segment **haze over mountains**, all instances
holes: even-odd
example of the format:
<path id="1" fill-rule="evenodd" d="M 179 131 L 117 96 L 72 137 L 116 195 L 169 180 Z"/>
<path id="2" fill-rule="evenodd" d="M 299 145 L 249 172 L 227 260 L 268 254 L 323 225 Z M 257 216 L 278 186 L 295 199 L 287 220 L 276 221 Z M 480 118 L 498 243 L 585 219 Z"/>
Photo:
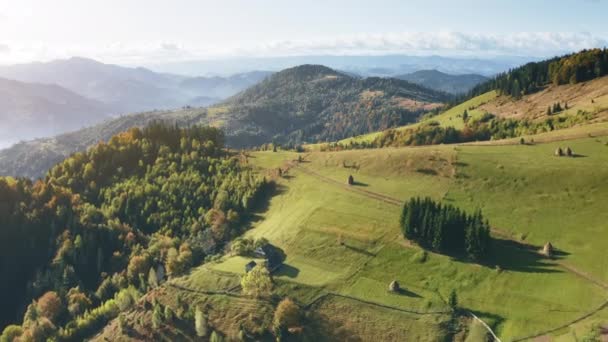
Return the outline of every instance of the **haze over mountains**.
<path id="1" fill-rule="evenodd" d="M 309 56 L 266 57 L 245 57 L 210 60 L 197 60 L 149 65 L 151 69 L 160 72 L 188 75 L 196 74 L 205 75 L 227 75 L 254 70 L 269 70 L 276 71 L 304 64 L 315 64 L 324 65 L 334 69 L 363 76 L 376 76 L 389 77 L 418 71 L 435 69 L 442 72 L 452 74 L 480 74 L 487 77 L 531 61 L 537 60 L 539 58 L 514 56 L 498 56 L 491 58 L 428 56 L 389 55 L 364 56 L 311 55 Z"/>
<path id="2" fill-rule="evenodd" d="M 475 86 L 489 79 L 490 78 L 476 74 L 451 75 L 435 70 L 421 70 L 412 73 L 395 76 L 395 78 L 402 79 L 432 89 L 442 91 L 453 94 L 460 94 L 465 93 L 472 89 Z"/>
<path id="3" fill-rule="evenodd" d="M 367 78 L 353 77 L 329 68 L 317 65 L 303 65 L 274 74 L 258 84 L 208 109 L 186 107 L 176 110 L 161 110 L 119 117 L 88 128 L 52 137 L 17 144 L 0 152 L 0 174 L 39 177 L 52 165 L 74 152 L 85 149 L 89 146 L 134 126 L 142 127 L 153 121 L 163 121 L 184 126 L 195 124 L 209 124 L 224 128 L 228 144 L 233 147 L 250 147 L 274 141 L 289 144 L 339 139 L 354 135 L 388 128 L 416 121 L 421 114 L 440 106 L 450 98 L 448 94 L 429 89 L 398 79 L 373 77 Z"/>
<path id="4" fill-rule="evenodd" d="M 95 123 L 108 117 L 109 107 L 100 101 L 91 100 L 59 86 L 35 83 L 27 83 L 0 78 L 0 119 L 2 123 L 0 127 L 0 147 L 6 147 L 12 142 L 28 138 L 55 135 L 70 130 L 78 129 Z"/>
<path id="5" fill-rule="evenodd" d="M 34 63 L 6 66 L 0 66 L 0 77 L 6 79 L 2 84 L 2 116 L 7 124 L 2 126 L 3 135 L 0 144 L 5 146 L 16 141 L 54 135 L 97 123 L 109 117 L 134 112 L 147 111 L 157 109 L 172 109 L 184 106 L 206 106 L 222 100 L 264 79 L 270 72 L 256 71 L 225 77 L 190 77 L 159 73 L 143 68 L 130 68 L 102 63 L 89 59 L 75 57 L 67 60 L 58 60 L 46 63 Z"/>

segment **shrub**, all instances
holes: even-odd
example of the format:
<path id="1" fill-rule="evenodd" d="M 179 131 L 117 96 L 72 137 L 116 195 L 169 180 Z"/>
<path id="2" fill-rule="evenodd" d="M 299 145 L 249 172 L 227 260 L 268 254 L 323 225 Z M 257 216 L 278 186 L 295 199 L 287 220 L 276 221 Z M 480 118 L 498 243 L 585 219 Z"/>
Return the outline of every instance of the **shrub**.
<path id="1" fill-rule="evenodd" d="M 197 306 L 195 313 L 195 329 L 198 337 L 204 337 L 208 334 L 208 330 L 207 319 L 204 314 L 202 310 L 198 307 Z"/>
<path id="2" fill-rule="evenodd" d="M 301 319 L 301 315 L 299 306 L 289 298 L 284 298 L 278 305 L 276 309 L 274 314 L 273 325 L 277 328 L 281 328 L 288 329 L 288 328 L 300 325 Z"/>
<path id="3" fill-rule="evenodd" d="M 0 334 L 0 342 L 11 342 L 16 338 L 22 335 L 23 334 L 23 330 L 21 326 L 15 325 L 8 325 L 3 331 L 1 336 Z"/>
<path id="4" fill-rule="evenodd" d="M 270 296 L 272 289 L 272 279 L 268 270 L 264 265 L 258 264 L 249 272 L 244 275 L 241 281 L 241 286 L 244 293 L 251 296 L 256 297 L 261 297 Z"/>
<path id="5" fill-rule="evenodd" d="M 450 293 L 448 300 L 448 304 L 453 310 L 457 308 L 458 304 L 458 300 L 457 295 L 455 290 L 453 289 Z"/>
<path id="6" fill-rule="evenodd" d="M 43 316 L 47 318 L 52 321 L 54 321 L 56 317 L 60 314 L 63 308 L 61 300 L 56 292 L 50 291 L 45 293 L 42 297 L 39 298 L 37 306 L 38 308 L 38 312 Z"/>

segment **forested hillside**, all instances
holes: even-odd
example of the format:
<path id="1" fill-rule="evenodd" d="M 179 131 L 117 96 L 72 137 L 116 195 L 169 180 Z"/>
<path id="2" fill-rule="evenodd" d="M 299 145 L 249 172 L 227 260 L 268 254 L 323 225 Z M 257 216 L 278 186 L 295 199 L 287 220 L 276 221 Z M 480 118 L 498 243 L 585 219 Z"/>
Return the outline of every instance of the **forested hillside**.
<path id="1" fill-rule="evenodd" d="M 111 138 L 107 143 L 100 143 L 85 153 L 78 153 L 53 167 L 43 180 L 33 182 L 26 179 L 0 178 L 0 273 L 11 282 L 1 282 L 0 294 L 3 305 L 1 325 L 16 324 L 4 332 L 22 336 L 23 341 L 44 341 L 48 338 L 63 340 L 81 340 L 131 305 L 138 296 L 165 279 L 165 275 L 177 275 L 219 251 L 225 242 L 240 234 L 248 217 L 269 188 L 269 184 L 246 167 L 242 167 L 238 160 L 224 149 L 224 135 L 219 129 L 204 127 L 182 129 L 161 124 L 153 124 L 143 129 L 134 128 Z"/>
<path id="2" fill-rule="evenodd" d="M 539 62 L 533 62 L 500 74 L 491 80 L 476 87 L 471 92 L 470 97 L 476 96 L 492 90 L 497 90 L 501 94 L 510 95 L 515 98 L 541 90 L 545 86 L 549 84 L 559 85 L 566 84 L 575 84 L 581 82 L 588 81 L 608 74 L 608 49 L 600 49 L 584 50 L 576 53 Z"/>
<path id="3" fill-rule="evenodd" d="M 288 144 L 297 144 L 308 142 L 333 140 L 396 126 L 416 121 L 420 114 L 438 107 L 450 98 L 447 94 L 435 91 L 400 80 L 371 77 L 362 79 L 352 77 L 320 65 L 304 65 L 276 73 L 264 81 L 229 99 L 221 105 L 227 107 L 225 116 L 227 133 L 235 137 L 231 140 L 235 146 L 249 146 L 274 140 Z"/>

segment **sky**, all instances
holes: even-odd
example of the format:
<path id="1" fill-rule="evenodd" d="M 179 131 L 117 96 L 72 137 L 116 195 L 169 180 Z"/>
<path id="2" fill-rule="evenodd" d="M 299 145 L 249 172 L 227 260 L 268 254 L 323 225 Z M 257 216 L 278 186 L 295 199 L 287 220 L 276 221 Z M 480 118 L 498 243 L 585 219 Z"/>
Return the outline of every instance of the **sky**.
<path id="1" fill-rule="evenodd" d="M 451 0 L 447 1 L 429 0 L 321 0 L 216 0 L 0 0 L 0 65 L 81 56 L 123 65 L 145 65 L 201 59 L 215 59 L 229 57 L 317 55 L 372 55 L 399 54 L 490 57 L 500 55 L 545 57 L 586 48 L 608 46 L 608 28 L 605 19 L 608 8 L 608 0 Z"/>

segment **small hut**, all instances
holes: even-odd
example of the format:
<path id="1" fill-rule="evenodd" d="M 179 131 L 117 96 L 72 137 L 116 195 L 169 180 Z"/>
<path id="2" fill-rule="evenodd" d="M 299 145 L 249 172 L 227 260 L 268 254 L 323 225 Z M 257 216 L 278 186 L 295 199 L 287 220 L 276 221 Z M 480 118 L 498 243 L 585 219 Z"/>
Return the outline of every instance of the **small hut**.
<path id="1" fill-rule="evenodd" d="M 554 249 L 551 243 L 549 242 L 547 242 L 544 246 L 542 252 L 542 253 L 548 257 L 552 257 L 553 253 L 554 253 Z"/>
<path id="2" fill-rule="evenodd" d="M 354 183 L 354 179 L 352 175 L 349 175 L 348 180 L 348 185 L 353 185 Z"/>
<path id="3" fill-rule="evenodd" d="M 558 147 L 555 152 L 555 156 L 563 156 L 563 149 L 562 151 L 561 147 Z"/>
<path id="4" fill-rule="evenodd" d="M 245 272 L 248 273 L 258 264 L 256 262 L 252 260 L 253 261 L 251 261 L 245 265 Z"/>
<path id="5" fill-rule="evenodd" d="M 398 292 L 400 291 L 400 287 L 399 283 L 395 280 L 393 280 L 389 285 L 389 291 L 394 292 Z"/>
<path id="6" fill-rule="evenodd" d="M 572 157 L 573 153 L 571 148 L 570 147 L 566 147 L 565 151 L 565 155 L 569 157 Z"/>

